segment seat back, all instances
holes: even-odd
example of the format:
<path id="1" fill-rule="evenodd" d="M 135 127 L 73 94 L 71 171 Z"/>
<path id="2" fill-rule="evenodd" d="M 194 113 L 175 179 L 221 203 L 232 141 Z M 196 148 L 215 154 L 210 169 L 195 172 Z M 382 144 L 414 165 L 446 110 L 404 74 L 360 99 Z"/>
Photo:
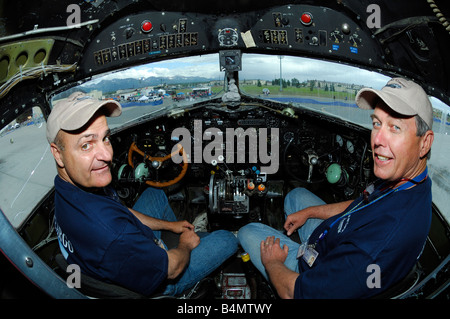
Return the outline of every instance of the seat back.
<path id="1" fill-rule="evenodd" d="M 381 293 L 375 296 L 374 295 L 374 299 L 396 299 L 400 298 L 409 291 L 416 285 L 420 278 L 421 272 L 420 268 L 417 263 L 414 266 L 404 278 Z"/>
<path id="2" fill-rule="evenodd" d="M 81 285 L 78 289 L 84 294 L 89 297 L 93 298 L 110 299 L 142 299 L 146 298 L 144 295 L 140 294 L 118 285 L 107 283 L 101 281 L 91 277 L 85 274 L 81 273 Z M 66 271 L 68 266 L 66 259 L 60 254 L 55 255 L 55 260 L 60 270 L 59 274 L 65 279 L 67 279 L 68 275 Z"/>

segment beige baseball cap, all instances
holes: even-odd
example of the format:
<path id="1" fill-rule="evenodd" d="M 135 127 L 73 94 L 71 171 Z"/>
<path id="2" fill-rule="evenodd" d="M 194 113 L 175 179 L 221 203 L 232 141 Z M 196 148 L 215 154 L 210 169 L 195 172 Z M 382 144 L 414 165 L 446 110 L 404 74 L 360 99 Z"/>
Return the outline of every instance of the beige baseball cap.
<path id="1" fill-rule="evenodd" d="M 47 129 L 46 133 L 48 142 L 53 143 L 60 129 L 69 131 L 73 131 L 79 129 L 85 125 L 100 108 L 104 107 L 106 116 L 111 117 L 116 117 L 122 114 L 122 108 L 119 102 L 111 100 L 98 100 L 82 92 L 73 92 L 68 98 L 58 101 L 53 107 L 47 121 Z"/>
<path id="2" fill-rule="evenodd" d="M 429 127 L 431 130 L 433 122 L 433 109 L 428 96 L 421 86 L 412 81 L 401 78 L 393 78 L 380 90 L 368 88 L 361 89 L 356 96 L 356 104 L 362 109 L 372 109 L 376 106 L 378 99 L 382 100 L 394 111 L 402 115 L 409 116 L 413 116 L 417 115 L 421 117 Z"/>

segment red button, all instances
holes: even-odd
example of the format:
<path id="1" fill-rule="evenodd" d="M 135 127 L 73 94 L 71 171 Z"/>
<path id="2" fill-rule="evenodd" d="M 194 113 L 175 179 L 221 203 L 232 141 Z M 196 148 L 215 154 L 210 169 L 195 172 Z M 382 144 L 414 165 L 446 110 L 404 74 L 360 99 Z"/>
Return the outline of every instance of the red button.
<path id="1" fill-rule="evenodd" d="M 309 13 L 307 12 L 302 14 L 300 19 L 301 21 L 304 25 L 310 25 L 312 22 L 312 15 Z"/>
<path id="2" fill-rule="evenodd" d="M 150 32 L 153 28 L 153 26 L 151 22 L 147 20 L 143 21 L 143 22 L 141 26 L 141 30 L 144 32 Z"/>

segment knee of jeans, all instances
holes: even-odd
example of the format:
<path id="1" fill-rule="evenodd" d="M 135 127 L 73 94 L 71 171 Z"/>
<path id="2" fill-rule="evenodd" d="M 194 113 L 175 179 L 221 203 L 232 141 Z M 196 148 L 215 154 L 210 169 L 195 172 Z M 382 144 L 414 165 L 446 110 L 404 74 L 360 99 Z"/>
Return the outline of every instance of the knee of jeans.
<path id="1" fill-rule="evenodd" d="M 310 192 L 306 189 L 301 187 L 299 187 L 290 191 L 285 197 L 284 204 L 285 208 L 291 209 L 292 204 L 297 201 L 300 201 L 303 196 L 307 193 Z"/>
<path id="2" fill-rule="evenodd" d="M 225 245 L 233 251 L 233 254 L 238 248 L 238 240 L 234 234 L 226 230 L 217 230 L 212 233 L 219 237 L 225 242 L 226 240 L 227 245 Z"/>
<path id="3" fill-rule="evenodd" d="M 147 196 L 151 196 L 153 198 L 164 198 L 166 197 L 164 192 L 162 189 L 151 187 L 147 187 L 143 193 L 144 194 Z"/>
<path id="4" fill-rule="evenodd" d="M 241 227 L 238 232 L 238 238 L 243 234 L 244 234 L 255 229 L 259 223 L 253 222 L 251 223 L 249 223 Z"/>
<path id="5" fill-rule="evenodd" d="M 259 223 L 250 223 L 240 228 L 237 235 L 237 238 L 241 244 L 246 241 L 247 238 L 256 231 L 257 231 Z"/>

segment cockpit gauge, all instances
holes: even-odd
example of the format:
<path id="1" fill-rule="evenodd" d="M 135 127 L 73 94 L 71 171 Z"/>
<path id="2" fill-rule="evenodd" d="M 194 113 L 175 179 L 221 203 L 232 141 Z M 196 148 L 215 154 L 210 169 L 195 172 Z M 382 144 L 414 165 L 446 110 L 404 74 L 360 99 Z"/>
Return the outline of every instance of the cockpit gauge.
<path id="1" fill-rule="evenodd" d="M 274 128 L 279 127 L 280 123 L 280 119 L 276 117 L 271 116 L 269 115 L 266 119 L 266 126 L 269 128 Z"/>
<path id="2" fill-rule="evenodd" d="M 223 50 L 219 52 L 219 54 L 220 70 L 223 71 L 227 70 L 228 71 L 240 71 L 242 63 L 241 58 L 241 51 L 239 50 Z"/>
<path id="3" fill-rule="evenodd" d="M 346 148 L 349 153 L 352 154 L 354 153 L 354 146 L 352 142 L 348 140 L 347 140 L 346 144 Z"/>
<path id="4" fill-rule="evenodd" d="M 219 29 L 218 38 L 220 46 L 229 47 L 236 46 L 238 43 L 239 36 L 237 30 L 235 29 L 229 28 L 225 28 L 220 30 Z"/>
<path id="5" fill-rule="evenodd" d="M 287 143 L 293 141 L 295 136 L 294 132 L 290 131 L 286 132 L 283 136 L 283 140 Z"/>
<path id="6" fill-rule="evenodd" d="M 336 139 L 335 137 L 336 142 L 340 148 L 341 147 L 343 146 L 343 139 L 340 135 L 336 135 Z"/>
<path id="7" fill-rule="evenodd" d="M 225 59 L 225 61 L 227 65 L 234 64 L 236 63 L 235 58 L 230 56 L 226 56 Z"/>
<path id="8" fill-rule="evenodd" d="M 334 31 L 330 33 L 330 38 L 332 42 L 336 44 L 341 43 L 344 37 L 344 35 L 338 30 L 334 30 Z"/>
<path id="9" fill-rule="evenodd" d="M 156 145 L 160 146 L 165 144 L 165 140 L 163 135 L 157 135 L 154 137 L 154 141 Z"/>
<path id="10" fill-rule="evenodd" d="M 351 36 L 350 34 L 349 41 L 350 45 L 354 47 L 358 47 L 362 44 L 362 40 L 360 36 L 359 36 L 357 32 L 354 32 Z"/>

